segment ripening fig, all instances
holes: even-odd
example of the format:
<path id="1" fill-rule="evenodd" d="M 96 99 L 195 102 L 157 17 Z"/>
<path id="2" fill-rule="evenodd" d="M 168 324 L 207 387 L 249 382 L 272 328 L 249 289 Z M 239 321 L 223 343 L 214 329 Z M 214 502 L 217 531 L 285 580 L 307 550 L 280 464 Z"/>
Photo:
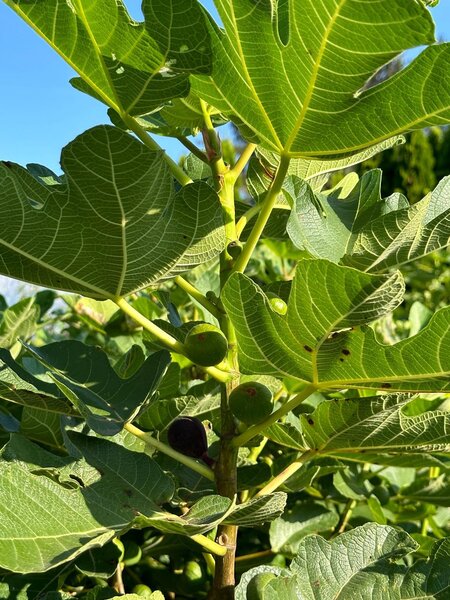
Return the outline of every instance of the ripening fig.
<path id="1" fill-rule="evenodd" d="M 208 446 L 206 433 L 204 425 L 199 419 L 192 417 L 179 417 L 172 422 L 168 429 L 168 441 L 170 446 L 175 450 L 186 456 L 194 458 L 201 459 L 212 467 L 213 461 L 208 455 Z"/>
<path id="2" fill-rule="evenodd" d="M 227 339 L 220 329 L 211 324 L 203 323 L 193 327 L 186 336 L 184 344 L 187 357 L 193 362 L 201 366 L 212 366 L 221 362 L 226 356 L 228 348 Z"/>
<path id="3" fill-rule="evenodd" d="M 231 392 L 229 399 L 230 410 L 237 419 L 248 425 L 260 423 L 272 413 L 273 406 L 272 397 L 272 392 L 263 384 L 256 382 L 246 382 L 241 384 Z"/>
<path id="4" fill-rule="evenodd" d="M 287 305 L 285 301 L 272 292 L 267 292 L 266 295 L 268 298 L 272 309 L 277 313 L 281 315 L 285 315 L 287 311 Z"/>

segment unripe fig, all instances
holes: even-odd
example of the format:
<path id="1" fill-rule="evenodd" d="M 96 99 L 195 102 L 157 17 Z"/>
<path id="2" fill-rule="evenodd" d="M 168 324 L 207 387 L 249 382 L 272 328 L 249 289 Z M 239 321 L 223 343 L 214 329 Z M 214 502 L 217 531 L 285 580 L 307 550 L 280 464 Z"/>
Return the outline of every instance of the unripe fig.
<path id="1" fill-rule="evenodd" d="M 277 577 L 273 572 L 266 572 L 264 573 L 260 573 L 251 579 L 247 587 L 247 600 L 261 600 L 263 597 L 264 588 L 267 586 L 270 581 Z"/>
<path id="2" fill-rule="evenodd" d="M 227 247 L 228 254 L 234 259 L 238 258 L 242 251 L 243 247 L 242 243 L 237 240 L 230 242 Z"/>
<path id="3" fill-rule="evenodd" d="M 234 389 L 231 393 L 229 399 L 230 410 L 237 419 L 248 425 L 256 424 L 261 422 L 271 414 L 273 409 L 272 394 L 269 388 L 262 384 L 257 382 L 245 382 Z"/>
<path id="4" fill-rule="evenodd" d="M 266 294 L 269 300 L 269 302 L 273 310 L 277 313 L 281 315 L 285 315 L 287 311 L 287 305 L 285 301 L 272 292 L 267 292 Z"/>
<path id="5" fill-rule="evenodd" d="M 181 417 L 174 420 L 168 428 L 168 441 L 170 446 L 175 450 L 186 456 L 203 459 L 207 454 L 208 449 L 206 432 L 202 422 L 198 419 L 193 417 Z"/>
<path id="6" fill-rule="evenodd" d="M 133 593 L 144 598 L 150 598 L 152 594 L 152 592 L 150 588 L 146 585 L 142 584 L 138 584 L 132 589 L 132 593 Z"/>
<path id="7" fill-rule="evenodd" d="M 184 344 L 187 357 L 195 363 L 201 366 L 212 366 L 221 362 L 225 357 L 227 353 L 228 347 L 227 339 L 220 329 L 211 324 L 203 323 L 193 327 L 186 336 Z"/>
<path id="8" fill-rule="evenodd" d="M 200 564 L 195 561 L 188 561 L 185 565 L 183 571 L 183 578 L 189 590 L 192 591 L 199 587 L 203 587 L 204 580 L 205 580 L 203 572 Z"/>

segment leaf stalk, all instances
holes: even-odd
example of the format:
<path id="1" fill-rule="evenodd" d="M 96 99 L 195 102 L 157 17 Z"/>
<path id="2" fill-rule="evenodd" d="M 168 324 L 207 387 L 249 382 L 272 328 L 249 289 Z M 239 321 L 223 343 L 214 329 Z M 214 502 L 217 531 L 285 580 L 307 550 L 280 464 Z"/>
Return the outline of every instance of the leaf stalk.
<path id="1" fill-rule="evenodd" d="M 255 436 L 262 432 L 300 404 L 314 392 L 317 388 L 313 385 L 308 385 L 292 399 L 287 402 L 263 421 L 250 427 L 244 432 L 233 439 L 232 444 L 235 447 L 239 447 L 244 445 Z"/>
<path id="2" fill-rule="evenodd" d="M 267 192 L 257 219 L 247 240 L 241 253 L 234 264 L 233 271 L 243 273 L 256 247 L 273 210 L 280 192 L 290 164 L 290 158 L 287 156 L 282 156 L 275 176 L 273 181 Z"/>

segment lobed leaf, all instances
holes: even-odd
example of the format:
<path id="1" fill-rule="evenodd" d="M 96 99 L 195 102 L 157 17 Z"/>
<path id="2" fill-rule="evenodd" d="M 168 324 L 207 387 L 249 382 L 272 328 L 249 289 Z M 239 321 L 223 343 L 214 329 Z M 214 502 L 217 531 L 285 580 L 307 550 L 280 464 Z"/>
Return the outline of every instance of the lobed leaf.
<path id="1" fill-rule="evenodd" d="M 203 497 L 194 504 L 185 515 L 181 516 L 171 513 L 161 511 L 151 516 L 138 516 L 135 520 L 135 526 L 144 527 L 152 526 L 165 533 L 172 533 L 190 536 L 205 533 L 213 529 L 232 513 L 234 506 L 234 502 L 228 498 L 216 495 L 212 495 Z"/>
<path id="2" fill-rule="evenodd" d="M 254 527 L 278 518 L 284 511 L 287 499 L 287 495 L 283 492 L 276 492 L 271 494 L 267 494 L 253 499 L 237 506 L 228 517 L 225 518 L 224 523 L 248 527 Z"/>
<path id="3" fill-rule="evenodd" d="M 400 194 L 394 194 L 385 199 L 381 199 L 381 171 L 377 169 L 365 173 L 350 189 L 343 190 L 341 184 L 328 193 L 315 193 L 306 182 L 294 177 L 289 180 L 293 207 L 287 223 L 287 233 L 297 248 L 307 250 L 311 255 L 365 271 L 378 272 L 399 267 L 406 263 L 419 259 L 432 252 L 443 249 L 450 243 L 450 177 L 444 178 L 435 189 L 419 202 L 410 206 L 406 198 Z"/>
<path id="4" fill-rule="evenodd" d="M 70 433 L 71 440 L 85 456 L 79 460 L 57 457 L 19 436 L 14 436 L 2 451 L 0 463 L 0 513 L 2 525 L 0 536 L 0 566 L 11 571 L 29 573 L 45 571 L 71 560 L 88 549 L 103 545 L 117 534 L 129 528 L 137 512 L 150 514 L 159 510 L 157 504 L 168 501 L 174 492 L 172 481 L 149 456 L 143 453 L 130 452 L 121 446 L 102 439 Z"/>
<path id="5" fill-rule="evenodd" d="M 110 364 L 104 351 L 94 346 L 88 346 L 75 340 L 70 340 L 39 347 L 26 346 L 41 363 L 47 367 L 52 378 L 57 386 L 85 419 L 90 428 L 101 435 L 110 436 L 117 434 L 123 428 L 124 424 L 133 420 L 155 391 L 170 362 L 170 354 L 166 351 L 161 351 L 149 356 L 138 370 L 130 377 L 126 379 L 120 378 Z"/>
<path id="6" fill-rule="evenodd" d="M 61 162 L 68 183 L 48 186 L 39 182 L 23 168 L 10 163 L 0 163 L 0 207 L 9 216 L 0 227 L 0 245 L 2 249 L 0 273 L 47 287 L 66 290 L 101 299 L 124 296 L 217 256 L 225 246 L 221 208 L 216 193 L 205 182 L 195 182 L 177 192 L 162 153 L 152 152 L 130 135 L 109 126 L 98 126 L 80 135 L 63 150 Z"/>
<path id="7" fill-rule="evenodd" d="M 430 14 L 422 4 L 408 0 L 380 0 L 375 3 L 350 0 L 327 0 L 318 4 L 312 0 L 291 0 L 287 2 L 253 2 L 249 0 L 217 0 L 216 4 L 225 32 L 210 24 L 213 55 L 212 76 L 195 76 L 192 81 L 195 92 L 241 126 L 245 136 L 273 151 L 294 157 L 321 158 L 340 157 L 362 151 L 404 131 L 444 123 L 450 119 L 448 63 L 450 54 L 450 44 L 442 44 L 428 47 L 407 67 L 384 83 L 363 91 L 364 86 L 374 73 L 406 49 L 434 43 L 434 27 Z"/>
<path id="8" fill-rule="evenodd" d="M 372 329 L 363 325 L 396 307 L 403 296 L 403 284 L 399 273 L 383 276 L 370 275 L 323 260 L 302 260 L 298 264 L 290 293 L 287 314 L 282 316 L 273 311 L 267 298 L 260 288 L 245 275 L 233 274 L 223 288 L 223 302 L 237 333 L 240 365 L 243 372 L 293 378 L 310 383 L 319 388 L 341 389 L 350 387 L 433 392 L 450 388 L 450 310 L 446 308 L 437 312 L 426 327 L 417 335 L 391 346 L 385 346 L 378 342 Z"/>
<path id="9" fill-rule="evenodd" d="M 316 449 L 321 453 L 342 455 L 346 453 L 361 452 L 377 453 L 434 452 L 445 452 L 450 450 L 448 431 L 450 423 L 450 411 L 430 410 L 414 416 L 407 416 L 405 409 L 410 398 L 400 395 L 391 395 L 368 398 L 353 398 L 335 399 L 321 403 L 311 415 L 300 415 L 303 433 L 309 446 Z"/>
<path id="10" fill-rule="evenodd" d="M 95 97 L 122 114 L 137 115 L 146 113 L 174 98 L 187 95 L 189 91 L 188 73 L 208 73 L 211 69 L 210 45 L 204 17 L 198 4 L 193 0 L 144 0 L 142 8 L 146 23 L 138 23 L 130 17 L 122 0 L 79 0 L 69 3 L 58 0 L 5 0 L 6 4 L 28 23 L 81 77 L 71 81 L 75 87 Z"/>

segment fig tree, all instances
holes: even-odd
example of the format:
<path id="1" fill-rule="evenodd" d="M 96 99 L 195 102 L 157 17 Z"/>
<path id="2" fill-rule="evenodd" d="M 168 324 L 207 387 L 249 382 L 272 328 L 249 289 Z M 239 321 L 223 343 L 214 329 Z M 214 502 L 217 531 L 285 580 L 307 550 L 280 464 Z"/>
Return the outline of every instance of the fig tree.
<path id="1" fill-rule="evenodd" d="M 201 366 L 212 366 L 221 362 L 225 357 L 227 353 L 228 347 L 227 339 L 220 329 L 211 324 L 203 323 L 193 327 L 186 336 L 184 343 L 187 357 L 195 363 Z"/>
<path id="2" fill-rule="evenodd" d="M 273 408 L 272 393 L 265 385 L 257 382 L 246 382 L 241 384 L 232 391 L 229 398 L 229 402 L 230 410 L 237 419 L 248 425 L 257 424 L 267 418 L 271 413 Z"/>

